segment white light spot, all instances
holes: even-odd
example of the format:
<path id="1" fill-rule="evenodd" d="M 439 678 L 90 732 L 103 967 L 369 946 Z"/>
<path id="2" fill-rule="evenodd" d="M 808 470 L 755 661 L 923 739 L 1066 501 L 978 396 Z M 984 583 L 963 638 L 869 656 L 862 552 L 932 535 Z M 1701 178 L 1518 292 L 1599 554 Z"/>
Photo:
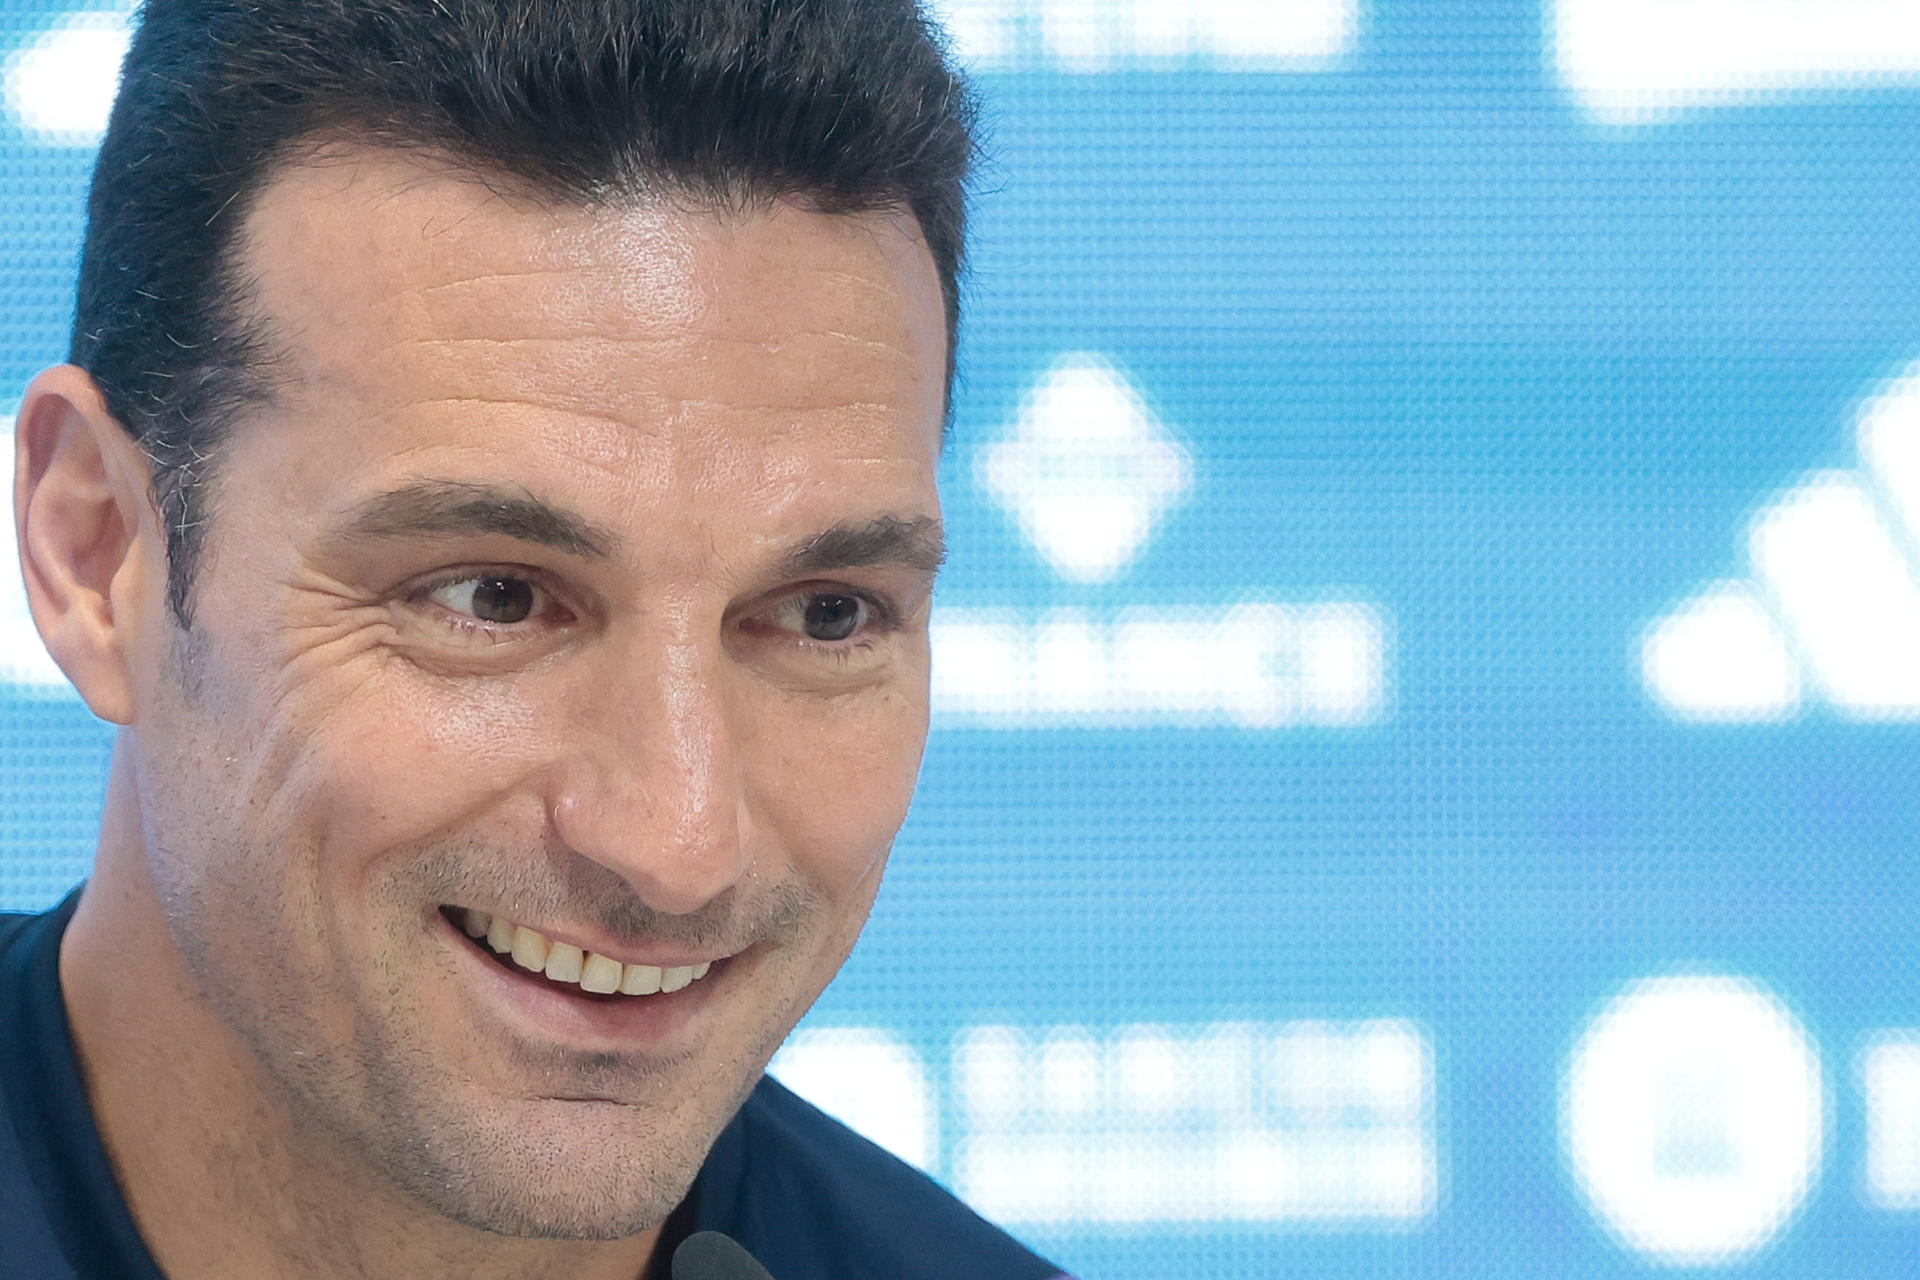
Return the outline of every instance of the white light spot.
<path id="1" fill-rule="evenodd" d="M 1757 516 L 1749 536 L 1750 557 L 1759 580 L 1767 587 L 1806 657 L 1813 680 L 1836 707 L 1863 718 L 1894 718 L 1920 711 L 1920 592 L 1906 557 L 1893 540 L 1870 493 L 1848 472 L 1819 474 L 1774 500 Z"/>
<path id="2" fill-rule="evenodd" d="M 1861 1054 L 1860 1075 L 1866 1110 L 1866 1187 L 1870 1201 L 1881 1210 L 1920 1211 L 1920 1032 L 1886 1035 Z"/>
<path id="3" fill-rule="evenodd" d="M 1113 661 L 1116 696 L 1104 710 L 1113 714 L 1146 714 L 1158 712 L 1185 723 L 1205 723 L 1226 695 L 1243 710 L 1284 703 L 1284 715 L 1290 719 L 1293 704 L 1284 688 L 1267 679 L 1275 630 L 1247 633 L 1255 629 L 1241 626 L 1230 636 L 1218 635 L 1211 621 L 1200 610 L 1129 610 L 1114 628 Z M 1281 718 L 1255 710 L 1254 717 L 1272 722 Z M 1290 634 L 1291 628 L 1283 613 L 1279 634 Z"/>
<path id="4" fill-rule="evenodd" d="M 1080 1028 L 1061 1028 L 1045 1036 L 1037 1071 L 1008 1054 L 1001 1067 L 1035 1076 L 1049 1104 L 1035 1112 L 968 1112 L 969 1127 L 956 1147 L 954 1182 L 968 1201 L 993 1217 L 1016 1222 L 1066 1224 L 1390 1221 L 1403 1223 L 1431 1215 L 1438 1197 L 1438 1170 L 1432 1131 L 1430 1054 L 1424 1034 L 1410 1022 L 1378 1021 L 1280 1026 L 1231 1023 L 1185 1029 L 1140 1025 L 1122 1027 L 1102 1046 Z M 1306 1111 L 1277 1109 L 1272 1103 L 1279 1070 L 1295 1070 L 1316 1081 L 1311 1090 L 1328 1104 Z M 956 1068 L 964 1080 L 980 1057 L 1013 1049 L 969 1035 L 957 1047 Z M 1364 1097 L 1383 1104 L 1370 1109 L 1354 1101 Z M 1284 1056 L 1268 1052 L 1276 1043 L 1289 1046 Z M 1100 1093 L 1080 1081 L 1105 1081 Z"/>
<path id="5" fill-rule="evenodd" d="M 1176 65 L 1203 48 L 1200 28 L 1206 20 L 1208 8 L 1179 0 L 1134 0 L 1132 4 L 1122 3 L 1116 6 L 1125 25 L 1124 34 L 1127 45 L 1137 56 Z"/>
<path id="6" fill-rule="evenodd" d="M 1272 1041 L 1269 1047 L 1271 1085 L 1279 1113 L 1297 1128 L 1333 1125 L 1342 1109 L 1341 1089 L 1346 1065 L 1340 1052 L 1341 1043 L 1333 1028 L 1320 1022 L 1305 1021 L 1292 1024 Z"/>
<path id="7" fill-rule="evenodd" d="M 5 68 L 7 105 L 22 129 L 44 142 L 74 146 L 95 146 L 106 128 L 130 36 L 130 16 L 125 11 L 84 11 L 70 15 L 57 26 L 10 55 Z"/>
<path id="8" fill-rule="evenodd" d="M 1331 67 L 1356 44 L 1359 23 L 1358 0 L 1215 0 L 1194 6 L 1189 0 L 1166 0 L 1188 10 L 1200 25 L 1200 42 L 1223 67 L 1251 70 L 1310 69 Z"/>
<path id="9" fill-rule="evenodd" d="M 1081 613 L 1071 610 L 1056 610 L 1041 620 L 1034 634 L 1032 684 L 1035 690 L 1044 691 L 1048 709 L 1059 714 L 1072 715 L 1111 709 L 1114 696 L 1111 683 L 1113 673 L 1105 634 Z"/>
<path id="10" fill-rule="evenodd" d="M 1360 1105 L 1380 1117 L 1418 1116 L 1431 1104 L 1426 1092 L 1434 1071 L 1425 1039 L 1409 1022 L 1383 1021 L 1368 1025 L 1358 1043 L 1350 1071 Z"/>
<path id="11" fill-rule="evenodd" d="M 1093 1039 L 1082 1028 L 1066 1027 L 1051 1031 L 1042 1047 L 1040 1055 L 1041 1096 L 1047 1111 L 1056 1118 L 1087 1115 L 1096 1110 L 1102 1101 L 1101 1057 Z"/>
<path id="12" fill-rule="evenodd" d="M 1593 1211 L 1625 1246 L 1653 1261 L 1673 1265 L 1720 1265 L 1746 1258 L 1780 1233 L 1804 1199 L 1822 1160 L 1823 1094 L 1818 1057 L 1804 1029 L 1777 999 L 1746 978 L 1720 976 L 1675 977 L 1640 983 L 1603 1007 L 1576 1046 L 1562 1085 L 1562 1133 L 1574 1177 Z"/>
<path id="13" fill-rule="evenodd" d="M 1041 27 L 1047 52 L 1057 68 L 1082 73 L 1108 71 L 1125 51 L 1123 36 L 1126 4 L 1108 0 L 1048 0 L 1041 7 Z"/>
<path id="14" fill-rule="evenodd" d="M 1191 486 L 1191 465 L 1185 450 L 1172 440 L 1129 382 L 1103 358 L 1087 353 L 1059 358 L 1021 404 L 1010 437 L 983 450 L 977 464 L 979 482 L 1013 515 L 1033 547 L 1062 575 L 1077 582 L 1105 582 L 1127 565 L 1149 536 L 1154 518 Z"/>
<path id="15" fill-rule="evenodd" d="M 1857 434 L 1860 456 L 1910 538 L 1920 540 L 1920 365 L 1883 388 L 1862 407 Z"/>
<path id="16" fill-rule="evenodd" d="M 1129 1111 L 1152 1116 L 1169 1112 L 1179 1106 L 1181 1070 L 1174 1042 L 1168 1034 L 1157 1028 L 1136 1025 L 1126 1028 L 1115 1040 L 1115 1080 L 1117 1097 Z"/>
<path id="17" fill-rule="evenodd" d="M 1022 37 L 1027 0 L 933 0 L 930 6 L 933 16 L 948 36 L 955 58 L 974 71 L 1004 67 L 1015 62 Z"/>
<path id="18" fill-rule="evenodd" d="M 961 1102 L 970 1123 L 989 1125 L 1008 1121 L 1023 1111 L 1029 1070 L 1024 1041 L 1017 1030 L 1004 1026 L 980 1026 L 970 1029 L 956 1041 L 953 1055 L 954 1071 Z"/>
<path id="19" fill-rule="evenodd" d="M 890 1032 L 877 1028 L 821 1028 L 799 1030 L 774 1058 L 768 1070 L 791 1090 L 915 1167 L 930 1169 L 938 1156 L 938 1112 L 922 1062 L 914 1052 Z"/>
<path id="20" fill-rule="evenodd" d="M 1668 712 L 1683 719 L 1706 721 L 1748 721 L 1781 719 L 1798 710 L 1801 700 L 1801 681 L 1796 660 L 1777 624 L 1748 583 L 1724 582 L 1712 584 L 1657 623 L 1645 637 L 1640 654 L 1644 686 Z"/>
<path id="21" fill-rule="evenodd" d="M 1132 608 L 1107 623 L 1078 610 L 1053 610 L 1029 626 L 1008 612 L 940 609 L 932 623 L 934 711 L 943 718 L 1010 729 L 1082 724 L 1110 727 L 1149 724 L 1277 729 L 1295 725 L 1346 728 L 1379 722 L 1386 714 L 1385 619 L 1371 606 L 1356 603 L 1298 606 L 1246 601 L 1223 609 Z"/>
<path id="22" fill-rule="evenodd" d="M 1357 44 L 1360 25 L 1360 0 L 1215 0 L 1197 5 L 1191 0 L 933 0 L 932 9 L 962 62 L 975 72 L 1038 68 L 1087 74 L 1126 70 L 1174 71 L 1198 68 L 1247 72 L 1315 72 L 1336 68 Z"/>
<path id="23" fill-rule="evenodd" d="M 1024 710 L 1027 664 L 1025 631 L 1011 613 L 1000 611 L 942 611 L 937 614 L 932 631 L 933 680 L 937 703 L 975 715 L 996 719 L 1014 719 Z"/>
<path id="24" fill-rule="evenodd" d="M 1327 604 L 1303 610 L 1300 617 L 1299 679 L 1304 719 L 1311 723 L 1333 726 L 1368 724 L 1382 717 L 1385 682 L 1385 620 L 1378 610 L 1364 604 Z"/>
<path id="25" fill-rule="evenodd" d="M 1575 100 L 1594 118 L 1612 124 L 1653 124 L 1689 107 L 1748 103 L 1790 93 L 1920 81 L 1920 11 L 1908 0 L 1559 0 L 1552 10 L 1554 54 L 1561 80 Z"/>
<path id="26" fill-rule="evenodd" d="M 1191 1105 L 1226 1128 L 1249 1124 L 1257 1108 L 1256 1051 L 1259 1046 L 1258 1029 L 1250 1024 L 1229 1023 L 1216 1025 L 1194 1039 L 1189 1051 L 1187 1070 Z"/>

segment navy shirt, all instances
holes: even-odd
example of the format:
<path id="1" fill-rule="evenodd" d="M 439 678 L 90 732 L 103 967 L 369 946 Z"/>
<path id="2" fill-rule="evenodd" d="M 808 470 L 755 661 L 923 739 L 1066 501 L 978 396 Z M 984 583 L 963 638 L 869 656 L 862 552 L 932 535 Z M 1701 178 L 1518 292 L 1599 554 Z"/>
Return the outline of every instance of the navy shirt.
<path id="1" fill-rule="evenodd" d="M 672 1249 L 694 1230 L 720 1230 L 742 1242 L 778 1280 L 1051 1280 L 1061 1273 L 972 1212 L 928 1178 L 765 1078 L 717 1139 L 687 1198 L 667 1222 L 650 1276 L 664 1279 Z M 0 1280 L 162 1280 L 117 1185 L 80 1079 L 58 980 L 58 945 L 80 896 L 78 890 L 45 915 L 0 915 Z"/>

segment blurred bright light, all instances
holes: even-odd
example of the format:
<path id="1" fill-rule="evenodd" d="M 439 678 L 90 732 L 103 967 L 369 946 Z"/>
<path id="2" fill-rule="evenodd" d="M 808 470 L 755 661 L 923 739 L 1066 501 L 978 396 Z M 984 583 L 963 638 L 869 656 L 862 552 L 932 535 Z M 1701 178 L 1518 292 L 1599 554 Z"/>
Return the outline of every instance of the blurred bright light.
<path id="1" fill-rule="evenodd" d="M 1754 102 L 1786 93 L 1920 82 L 1920 9 L 1908 0 L 1560 0 L 1551 8 L 1553 52 L 1562 83 L 1589 116 L 1610 124 L 1653 124 L 1684 108 Z"/>
<path id="2" fill-rule="evenodd" d="M 1861 409 L 1857 434 L 1859 451 L 1863 462 L 1910 539 L 1920 534 L 1920 365 L 1916 365 L 1880 389 Z"/>
<path id="3" fill-rule="evenodd" d="M 806 1028 L 795 1033 L 770 1063 L 769 1072 L 790 1089 L 902 1159 L 922 1169 L 932 1169 L 939 1157 L 938 1108 L 921 1059 L 891 1032 L 877 1028 Z"/>
<path id="4" fill-rule="evenodd" d="M 956 1040 L 953 1053 L 954 1074 L 961 1107 L 970 1115 L 997 1125 L 1019 1115 L 1025 1105 L 1025 1046 L 1021 1032 L 1011 1027 L 991 1025 L 969 1029 Z"/>
<path id="5" fill-rule="evenodd" d="M 1047 1039 L 1040 1052 L 1040 1081 L 1044 1110 L 1055 1115 L 1073 1115 L 1093 1112 L 1101 1103 L 1103 1091 L 1103 1063 L 1093 1038 L 1080 1027 L 1056 1029 Z"/>
<path id="6" fill-rule="evenodd" d="M 1006 610 L 941 609 L 933 621 L 933 709 L 942 718 L 1002 728 L 1179 726 L 1269 729 L 1292 726 L 1345 727 L 1378 723 L 1386 716 L 1385 619 L 1372 605 L 1338 601 L 1299 606 L 1248 600 L 1214 608 L 1125 607 L 1109 620 L 1077 607 L 1051 609 L 1031 623 Z M 1151 536 L 1157 515 L 1192 489 L 1192 462 L 1123 374 L 1097 353 L 1059 356 L 1028 391 L 1005 437 L 981 450 L 974 469 L 978 484 L 1011 515 L 1036 553 L 1064 578 L 1083 585 L 1109 581 L 1135 560 Z"/>
<path id="7" fill-rule="evenodd" d="M 127 10 L 79 11 L 12 54 L 5 64 L 5 93 L 9 111 L 22 129 L 44 143 L 75 146 L 95 146 L 106 128 L 130 36 L 130 14 Z"/>
<path id="8" fill-rule="evenodd" d="M 1777 624 L 1749 585 L 1738 582 L 1715 583 L 1651 627 L 1642 645 L 1642 676 L 1647 689 L 1670 713 L 1685 719 L 1735 721 L 1779 719 L 1799 709 L 1801 699 L 1801 680 L 1796 660 Z"/>
<path id="9" fill-rule="evenodd" d="M 1862 1052 L 1859 1071 L 1866 1108 L 1866 1188 L 1869 1200 L 1880 1209 L 1900 1211 L 1920 1210 L 1920 1034 L 1910 1032 L 1885 1036 Z"/>
<path id="10" fill-rule="evenodd" d="M 1073 723 L 1117 728 L 1148 723 L 1195 727 L 1226 725 L 1257 729 L 1360 726 L 1379 722 L 1386 713 L 1385 622 L 1369 604 L 1337 603 L 1296 606 L 1249 602 L 1218 609 L 1126 609 L 1110 623 L 1073 609 L 1054 609 L 1029 625 L 1008 611 L 941 609 L 933 621 L 933 711 L 947 720 L 1009 728 L 1041 728 Z"/>
<path id="11" fill-rule="evenodd" d="M 1914 568 L 1894 540 L 1871 493 L 1849 472 L 1820 473 L 1772 501 L 1756 518 L 1749 535 L 1749 554 L 1758 578 L 1767 588 L 1805 656 L 1813 680 L 1834 706 L 1865 718 L 1902 717 L 1920 713 L 1920 586 L 1914 580 Z"/>
<path id="12" fill-rule="evenodd" d="M 1909 720 L 1920 714 L 1920 566 L 1920 365 L 1878 388 L 1859 409 L 1857 434 L 1861 469 L 1816 473 L 1766 499 L 1749 527 L 1747 551 L 1754 580 L 1713 582 L 1649 628 L 1641 646 L 1642 679 L 1647 692 L 1677 719 L 1725 722 L 1779 720 L 1795 715 L 1811 693 L 1847 719 Z"/>
<path id="13" fill-rule="evenodd" d="M 1188 1029 L 1143 1025 L 1120 1027 L 1102 1043 L 1077 1026 L 1057 1028 L 1030 1038 L 1009 1028 L 981 1029 L 957 1043 L 953 1070 L 962 1111 L 952 1177 L 963 1196 L 989 1216 L 1016 1223 L 1080 1224 L 1329 1221 L 1405 1223 L 1429 1216 L 1438 1200 L 1438 1167 L 1432 1128 L 1432 1052 L 1425 1032 L 1406 1021 L 1384 1020 L 1357 1023 L 1223 1024 Z"/>
<path id="14" fill-rule="evenodd" d="M 1751 1255 L 1782 1231 L 1804 1199 L 1821 1163 L 1823 1139 L 1823 1093 L 1818 1053 L 1802 1027 L 1779 1000 L 1747 978 L 1720 976 L 1674 976 L 1639 983 L 1606 1005 L 1589 1025 L 1572 1055 L 1562 1086 L 1562 1131 L 1572 1172 L 1591 1209 L 1624 1246 L 1657 1263 L 1694 1266 L 1730 1264 Z"/>
<path id="15" fill-rule="evenodd" d="M 1359 0 L 1113 0 L 933 0 L 932 8 L 951 37 L 960 60 L 974 71 L 1041 69 L 1086 73 L 1139 69 L 1313 72 L 1339 66 L 1358 40 Z"/>
<path id="16" fill-rule="evenodd" d="M 1171 1112 L 1179 1105 L 1183 1072 L 1178 1049 L 1171 1035 L 1161 1029 L 1149 1026 L 1133 1026 L 1125 1029 L 1116 1039 L 1113 1055 L 1118 1104 L 1136 1113 Z"/>
<path id="17" fill-rule="evenodd" d="M 1009 437 L 983 450 L 976 465 L 979 482 L 1015 519 L 1031 544 L 1062 576 L 1077 582 L 1104 582 L 1125 567 L 1149 537 L 1155 516 L 1190 489 L 1192 466 L 1186 451 L 1173 441 L 1127 379 L 1100 356 L 1084 353 L 1060 357 L 1025 397 Z"/>
<path id="18" fill-rule="evenodd" d="M 1304 721 L 1322 725 L 1355 725 L 1377 722 L 1385 713 L 1385 618 L 1370 605 L 1334 603 L 1297 610 L 1298 629 L 1299 694 Z"/>

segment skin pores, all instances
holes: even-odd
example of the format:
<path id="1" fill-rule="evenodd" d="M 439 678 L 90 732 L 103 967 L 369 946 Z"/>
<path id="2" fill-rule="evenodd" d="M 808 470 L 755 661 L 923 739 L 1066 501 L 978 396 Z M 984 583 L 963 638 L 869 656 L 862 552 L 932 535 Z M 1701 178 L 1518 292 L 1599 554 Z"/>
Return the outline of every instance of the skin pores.
<path id="1" fill-rule="evenodd" d="M 683 1194 L 711 1142 L 781 1039 L 842 963 L 867 915 L 917 771 L 927 723 L 927 615 L 939 539 L 936 491 L 947 342 L 938 279 L 910 218 L 824 215 L 783 203 L 725 215 L 661 203 L 601 209 L 556 206 L 387 152 L 347 149 L 293 167 L 271 182 L 246 220 L 240 258 L 276 351 L 273 401 L 245 411 L 219 459 L 190 632 L 173 627 L 154 584 L 120 618 L 134 703 L 117 752 L 98 864 L 63 952 L 62 975 L 102 1125 L 156 1256 L 192 1261 L 193 1244 L 163 1221 L 189 1205 L 262 1195 L 423 1232 L 443 1262 L 520 1238 L 609 1242 L 647 1235 Z M 707 976 L 643 1009 L 518 977 L 457 925 L 471 909 L 637 964 L 711 964 Z M 151 1123 L 154 1087 L 124 1060 L 168 1054 L 166 1122 Z M 302 1229 L 269 1212 L 260 1231 L 291 1251 Z M 133 553 L 157 563 L 159 531 L 145 522 Z M 166 1166 L 182 1185 L 157 1189 L 139 1171 Z"/>

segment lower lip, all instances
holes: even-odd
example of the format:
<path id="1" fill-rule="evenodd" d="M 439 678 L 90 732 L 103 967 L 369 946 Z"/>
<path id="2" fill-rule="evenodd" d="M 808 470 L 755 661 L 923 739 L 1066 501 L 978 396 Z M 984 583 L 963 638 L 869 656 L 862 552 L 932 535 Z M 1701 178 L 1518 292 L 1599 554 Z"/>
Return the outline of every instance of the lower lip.
<path id="1" fill-rule="evenodd" d="M 543 977 L 503 965 L 481 952 L 475 941 L 437 911 L 434 916 L 473 979 L 473 987 L 485 1002 L 504 1009 L 509 1018 L 529 1025 L 540 1039 L 564 1043 L 587 1050 L 669 1052 L 686 1046 L 691 1038 L 690 1024 L 713 995 L 712 984 L 724 979 L 727 961 L 717 962 L 709 975 L 676 992 L 641 996 L 598 998 L 572 993 Z"/>

